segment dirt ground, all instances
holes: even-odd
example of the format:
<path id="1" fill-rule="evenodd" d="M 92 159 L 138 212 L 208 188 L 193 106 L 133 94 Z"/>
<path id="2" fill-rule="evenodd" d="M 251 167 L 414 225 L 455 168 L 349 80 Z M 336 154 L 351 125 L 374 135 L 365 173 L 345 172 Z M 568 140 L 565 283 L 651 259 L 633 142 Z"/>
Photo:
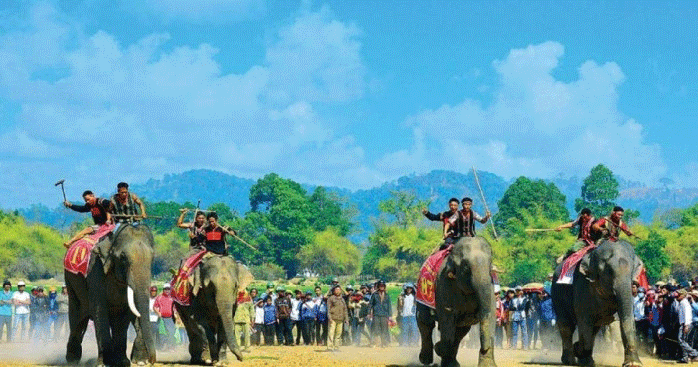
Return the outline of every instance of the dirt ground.
<path id="1" fill-rule="evenodd" d="M 280 347 L 253 347 L 251 353 L 246 353 L 244 362 L 228 361 L 227 366 L 317 366 L 348 367 L 365 366 L 416 367 L 421 366 L 418 360 L 418 349 L 401 347 L 381 348 L 359 347 L 342 347 L 338 352 L 328 352 L 322 347 L 304 346 Z M 65 345 L 41 343 L 13 343 L 9 344 L 0 344 L 0 366 L 50 366 L 65 365 L 64 354 Z M 529 351 L 499 349 L 495 350 L 495 359 L 499 367 L 528 367 L 560 365 L 560 352 L 556 350 L 544 350 L 538 349 Z M 174 351 L 157 353 L 159 362 L 154 366 L 186 366 L 189 359 L 185 346 L 181 346 Z M 622 366 L 622 352 L 596 351 L 595 356 L 598 367 Z M 477 349 L 461 348 L 458 357 L 462 366 L 477 366 Z M 84 346 L 83 362 L 81 365 L 90 366 L 95 364 L 96 348 L 93 344 Z M 647 357 L 641 357 L 645 367 L 664 366 L 675 363 Z"/>

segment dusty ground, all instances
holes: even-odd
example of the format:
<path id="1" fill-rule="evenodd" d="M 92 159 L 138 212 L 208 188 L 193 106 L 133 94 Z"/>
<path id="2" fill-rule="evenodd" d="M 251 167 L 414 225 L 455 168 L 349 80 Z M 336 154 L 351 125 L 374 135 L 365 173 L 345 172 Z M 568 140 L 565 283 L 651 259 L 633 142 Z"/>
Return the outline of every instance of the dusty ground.
<path id="1" fill-rule="evenodd" d="M 252 352 L 245 355 L 245 362 L 232 361 L 227 364 L 230 366 L 319 366 L 345 367 L 368 366 L 413 367 L 421 366 L 418 361 L 418 350 L 414 348 L 391 347 L 386 349 L 363 347 L 343 347 L 337 352 L 328 352 L 321 347 L 295 346 L 293 347 L 261 347 L 253 348 Z M 43 343 L 13 343 L 11 344 L 0 344 L 0 365 L 4 366 L 65 365 L 63 345 Z M 556 350 L 547 351 L 543 350 L 517 351 L 498 349 L 494 354 L 499 367 L 527 367 L 560 365 L 560 352 Z M 185 348 L 181 347 L 173 352 L 159 352 L 158 357 L 159 361 L 155 366 L 186 366 L 189 359 Z M 622 366 L 622 353 L 615 353 L 608 351 L 596 351 L 595 358 L 599 367 Z M 462 366 L 477 366 L 477 350 L 462 348 L 459 353 L 459 361 Z M 85 345 L 83 365 L 88 366 L 95 364 L 96 348 L 92 345 Z M 675 362 L 667 362 L 644 356 L 642 360 L 645 367 L 664 366 Z"/>

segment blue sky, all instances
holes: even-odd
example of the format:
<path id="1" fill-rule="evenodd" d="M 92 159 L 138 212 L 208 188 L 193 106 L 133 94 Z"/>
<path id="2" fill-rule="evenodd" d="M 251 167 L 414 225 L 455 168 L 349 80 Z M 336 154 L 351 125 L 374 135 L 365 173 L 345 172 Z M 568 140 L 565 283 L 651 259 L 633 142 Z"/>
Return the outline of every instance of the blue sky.
<path id="1" fill-rule="evenodd" d="M 366 189 L 407 174 L 444 169 L 466 172 L 473 166 L 509 178 L 521 175 L 545 178 L 561 175 L 585 177 L 591 167 L 602 162 L 621 176 L 655 187 L 666 176 L 678 187 L 698 187 L 697 127 L 698 105 L 698 26 L 698 6 L 695 2 L 467 1 L 302 1 L 213 0 L 79 1 L 7 1 L 0 2 L 0 188 L 0 208 L 14 208 L 36 203 L 57 204 L 56 180 L 67 178 L 69 195 L 76 198 L 83 189 L 110 192 L 118 181 L 140 182 L 195 168 L 210 168 L 253 179 L 272 171 L 301 182 Z"/>

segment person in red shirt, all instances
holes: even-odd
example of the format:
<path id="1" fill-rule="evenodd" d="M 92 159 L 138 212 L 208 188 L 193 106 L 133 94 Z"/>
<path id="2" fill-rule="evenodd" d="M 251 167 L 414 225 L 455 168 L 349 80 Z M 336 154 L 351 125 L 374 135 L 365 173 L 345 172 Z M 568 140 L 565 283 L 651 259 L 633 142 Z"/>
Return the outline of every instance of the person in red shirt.
<path id="1" fill-rule="evenodd" d="M 622 219 L 624 214 L 624 209 L 619 206 L 615 206 L 611 214 L 598 220 L 592 225 L 592 229 L 602 234 L 600 240 L 606 239 L 615 243 L 619 238 L 621 231 L 630 237 L 635 236 L 635 234 L 630 231 L 626 224 Z"/>
<path id="2" fill-rule="evenodd" d="M 218 223 L 218 215 L 214 212 L 212 212 L 207 215 L 208 225 L 205 229 L 206 240 L 204 246 L 209 251 L 219 255 L 228 255 L 227 248 L 227 242 L 225 239 L 226 235 L 236 236 L 236 232 L 228 227 L 222 226 Z"/>
<path id="3" fill-rule="evenodd" d="M 163 292 L 155 298 L 153 306 L 154 310 L 162 320 L 168 335 L 163 335 L 161 347 L 172 350 L 175 346 L 174 336 L 175 326 L 173 302 L 171 295 L 171 289 L 170 284 L 166 283 L 163 287 Z"/>

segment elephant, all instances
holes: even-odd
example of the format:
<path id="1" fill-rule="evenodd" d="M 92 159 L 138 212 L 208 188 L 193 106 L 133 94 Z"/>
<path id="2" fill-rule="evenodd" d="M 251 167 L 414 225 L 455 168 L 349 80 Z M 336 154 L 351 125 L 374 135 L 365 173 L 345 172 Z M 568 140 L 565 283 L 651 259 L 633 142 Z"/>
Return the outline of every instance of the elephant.
<path id="1" fill-rule="evenodd" d="M 192 364 L 209 364 L 221 361 L 225 358 L 226 345 L 229 347 L 238 360 L 242 361 L 242 354 L 236 342 L 233 317 L 235 312 L 238 290 L 244 288 L 252 279 L 251 275 L 247 269 L 229 256 L 219 255 L 207 255 L 195 269 L 192 284 L 192 296 L 190 305 L 185 305 L 175 302 L 175 306 L 182 319 L 189 337 L 189 350 Z"/>
<path id="2" fill-rule="evenodd" d="M 580 266 L 574 272 L 572 285 L 556 284 L 560 275 L 562 264 L 558 265 L 554 275 L 551 290 L 553 306 L 557 316 L 557 323 L 562 341 L 563 350 L 561 359 L 563 364 L 570 365 L 594 366 L 593 351 L 595 337 L 600 329 L 613 321 L 615 312 L 619 315 L 624 352 L 624 360 L 623 367 L 631 367 L 643 366 L 638 356 L 633 311 L 633 298 L 631 292 L 632 282 L 642 270 L 644 264 L 636 255 L 632 245 L 626 241 L 620 240 L 616 242 L 605 241 L 583 258 Z M 576 327 L 578 329 L 579 341 L 573 344 L 572 337 Z M 581 266 L 586 275 L 579 271 Z"/>
<path id="3" fill-rule="evenodd" d="M 495 300 L 491 275 L 492 253 L 490 244 L 483 237 L 463 237 L 456 242 L 438 272 L 435 282 L 435 310 L 417 302 L 417 320 L 422 342 L 419 357 L 421 363 L 428 365 L 433 363 L 433 351 L 442 358 L 441 366 L 459 366 L 456 357 L 460 342 L 474 324 L 480 323 L 480 349 L 478 367 L 495 367 L 494 354 Z M 437 321 L 441 338 L 434 346 L 431 334 Z"/>
<path id="4" fill-rule="evenodd" d="M 146 362 L 155 363 L 156 357 L 154 338 L 150 332 L 149 317 L 149 300 L 148 289 L 150 285 L 154 238 L 149 228 L 141 224 L 121 224 L 116 231 L 93 248 L 87 275 L 75 274 L 65 270 L 65 280 L 68 288 L 70 333 L 67 345 L 66 360 L 70 363 L 78 363 L 82 356 L 82 342 L 89 320 L 93 319 L 98 349 L 98 364 L 118 366 L 131 364 L 126 356 L 127 330 L 130 323 L 134 324 L 137 334 L 131 357 Z"/>

